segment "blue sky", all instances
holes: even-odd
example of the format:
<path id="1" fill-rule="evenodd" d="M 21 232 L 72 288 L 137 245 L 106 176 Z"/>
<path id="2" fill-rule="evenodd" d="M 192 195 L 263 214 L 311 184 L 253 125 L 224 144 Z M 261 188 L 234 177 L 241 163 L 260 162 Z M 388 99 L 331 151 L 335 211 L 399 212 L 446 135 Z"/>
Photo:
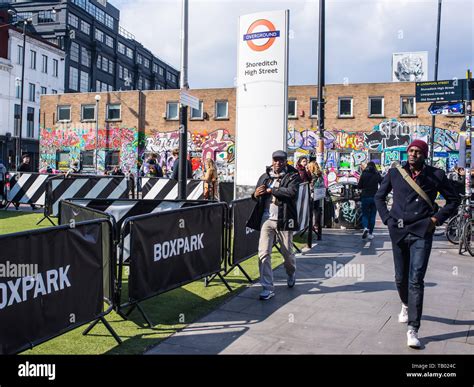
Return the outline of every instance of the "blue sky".
<path id="1" fill-rule="evenodd" d="M 326 0 L 326 83 L 343 83 L 346 77 L 349 83 L 375 82 L 391 82 L 391 53 L 410 51 L 429 51 L 429 80 L 433 79 L 434 75 L 437 11 L 437 0 Z M 316 84 L 317 74 L 318 5 L 318 0 L 269 1 L 190 0 L 189 82 L 192 88 L 233 87 L 236 74 L 238 17 L 244 14 L 269 10 L 290 9 L 290 50 L 289 85 Z M 180 63 L 180 44 L 181 0 L 110 0 L 121 12 L 121 25 L 135 35 L 136 39 L 162 59 L 179 69 Z M 463 78 L 467 68 L 474 69 L 474 0 L 443 0 L 439 70 L 439 79 Z"/>

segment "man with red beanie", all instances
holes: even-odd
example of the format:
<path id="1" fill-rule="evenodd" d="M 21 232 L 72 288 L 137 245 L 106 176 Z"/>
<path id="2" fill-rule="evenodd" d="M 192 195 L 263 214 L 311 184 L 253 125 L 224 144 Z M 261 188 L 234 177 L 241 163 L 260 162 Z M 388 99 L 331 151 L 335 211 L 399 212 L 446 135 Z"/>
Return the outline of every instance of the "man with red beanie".
<path id="1" fill-rule="evenodd" d="M 402 308 L 398 318 L 399 323 L 408 323 L 407 346 L 414 348 L 420 348 L 421 344 L 418 338 L 418 333 L 422 313 L 424 290 L 424 280 L 432 247 L 433 236 L 436 227 L 445 222 L 456 210 L 459 204 L 457 194 L 443 170 L 424 164 L 428 154 L 428 144 L 421 140 L 415 140 L 407 147 L 408 161 L 403 167 L 399 166 L 390 169 L 383 180 L 375 198 L 376 207 L 384 224 L 388 226 L 392 244 L 395 272 L 395 281 L 402 304 Z M 436 211 L 434 203 L 439 191 L 446 200 L 446 206 Z M 386 202 L 387 195 L 393 190 L 393 205 L 389 212 Z"/>

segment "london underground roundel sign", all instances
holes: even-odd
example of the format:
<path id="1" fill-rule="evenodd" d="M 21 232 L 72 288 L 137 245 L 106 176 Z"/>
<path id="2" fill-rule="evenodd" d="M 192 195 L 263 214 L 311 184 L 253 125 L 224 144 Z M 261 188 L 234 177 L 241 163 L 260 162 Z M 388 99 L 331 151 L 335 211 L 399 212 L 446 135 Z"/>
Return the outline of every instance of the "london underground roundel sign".
<path id="1" fill-rule="evenodd" d="M 266 50 L 272 46 L 276 38 L 280 36 L 280 31 L 276 29 L 273 23 L 268 20 L 264 19 L 259 19 L 252 23 L 249 27 L 246 34 L 243 36 L 244 40 L 252 50 L 260 52 Z M 262 27 L 266 30 L 258 32 L 253 32 L 259 27 Z"/>

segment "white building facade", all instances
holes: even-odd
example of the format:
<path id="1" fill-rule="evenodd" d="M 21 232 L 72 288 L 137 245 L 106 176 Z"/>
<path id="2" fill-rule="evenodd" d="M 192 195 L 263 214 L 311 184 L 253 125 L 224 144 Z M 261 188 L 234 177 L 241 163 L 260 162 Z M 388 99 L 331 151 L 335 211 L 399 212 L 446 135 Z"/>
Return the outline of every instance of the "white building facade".
<path id="1" fill-rule="evenodd" d="M 65 65 L 65 53 L 57 47 L 46 41 L 27 34 L 24 70 L 25 75 L 23 101 L 22 146 L 22 153 L 29 153 L 32 158 L 32 163 L 37 169 L 39 157 L 39 142 L 41 117 L 40 106 L 40 99 L 42 95 L 64 93 Z M 16 148 L 20 127 L 22 62 L 23 58 L 23 35 L 21 31 L 13 28 L 8 28 L 8 38 L 4 34 L 3 40 L 8 39 L 8 53 L 6 58 L 0 56 L 0 160 L 12 170 L 16 159 Z M 6 44 L 2 40 L 0 44 Z"/>

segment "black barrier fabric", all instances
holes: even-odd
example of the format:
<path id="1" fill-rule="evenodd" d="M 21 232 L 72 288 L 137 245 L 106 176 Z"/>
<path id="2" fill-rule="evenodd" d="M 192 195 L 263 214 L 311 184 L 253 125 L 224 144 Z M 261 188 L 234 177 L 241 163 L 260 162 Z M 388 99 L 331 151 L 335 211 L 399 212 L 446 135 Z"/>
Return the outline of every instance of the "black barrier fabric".
<path id="1" fill-rule="evenodd" d="M 218 203 L 171 211 L 128 219 L 130 228 L 131 242 L 131 255 L 129 285 L 129 297 L 131 301 L 140 301 L 217 272 L 221 270 L 223 228 L 225 213 L 227 206 L 222 203 Z"/>
<path id="2" fill-rule="evenodd" d="M 59 225 L 68 225 L 72 226 L 71 221 L 78 223 L 81 222 L 101 219 L 109 221 L 102 223 L 103 231 L 102 241 L 103 255 L 105 257 L 111 257 L 111 252 L 114 247 L 115 236 L 119 234 L 117 230 L 116 232 L 115 221 L 108 214 L 69 202 L 64 200 L 60 202 L 59 221 Z M 109 300 L 113 299 L 111 278 L 110 275 L 111 270 L 115 269 L 114 264 L 115 261 L 108 259 L 104 259 L 103 266 L 104 297 Z"/>
<path id="3" fill-rule="evenodd" d="M 63 226 L 38 231 L 0 236 L 0 300 L 0 354 L 16 353 L 30 347 L 32 343 L 41 342 L 93 320 L 103 313 L 103 290 L 102 221 L 77 224 L 74 229 Z"/>
<path id="4" fill-rule="evenodd" d="M 260 232 L 247 227 L 246 224 L 255 206 L 256 202 L 250 198 L 233 201 L 231 204 L 233 236 L 232 245 L 232 253 L 230 265 L 234 266 L 253 256 L 258 253 L 258 247 Z"/>
<path id="5" fill-rule="evenodd" d="M 229 204 L 234 200 L 234 183 L 230 182 L 220 182 L 219 185 L 219 200 L 223 202 L 225 202 Z"/>

